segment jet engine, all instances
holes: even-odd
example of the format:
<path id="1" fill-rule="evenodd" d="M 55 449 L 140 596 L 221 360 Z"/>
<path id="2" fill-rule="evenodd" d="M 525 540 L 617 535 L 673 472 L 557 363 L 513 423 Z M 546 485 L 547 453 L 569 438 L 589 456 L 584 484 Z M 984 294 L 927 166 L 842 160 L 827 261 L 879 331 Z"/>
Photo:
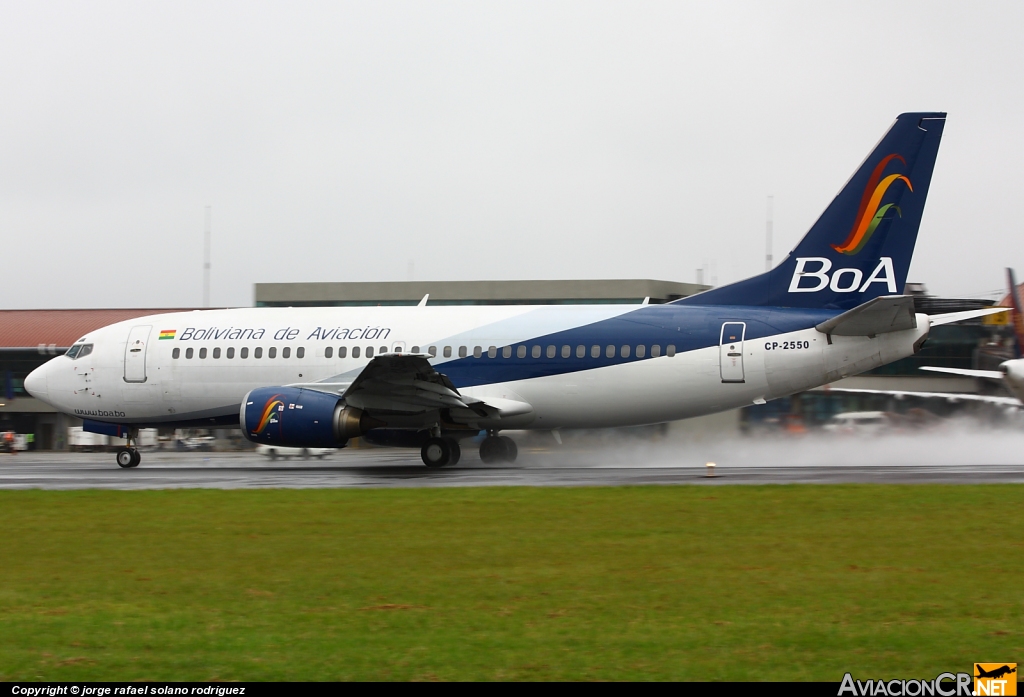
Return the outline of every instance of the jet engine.
<path id="1" fill-rule="evenodd" d="M 371 428 L 384 425 L 361 410 L 344 404 L 337 396 L 314 390 L 291 387 L 266 387 L 252 390 L 244 397 L 240 411 L 240 421 L 245 437 L 251 442 L 292 447 L 344 447 L 348 439 L 359 436 Z"/>

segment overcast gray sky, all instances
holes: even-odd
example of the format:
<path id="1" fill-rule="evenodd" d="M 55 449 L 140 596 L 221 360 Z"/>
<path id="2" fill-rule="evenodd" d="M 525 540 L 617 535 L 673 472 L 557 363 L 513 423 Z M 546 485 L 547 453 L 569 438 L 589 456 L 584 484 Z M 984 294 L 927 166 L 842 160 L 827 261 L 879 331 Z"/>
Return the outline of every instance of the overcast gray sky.
<path id="1" fill-rule="evenodd" d="M 714 264 L 720 284 L 763 270 L 766 195 L 775 195 L 775 258 L 793 247 L 900 111 L 943 110 L 950 112 L 910 276 L 942 294 L 979 295 L 1002 288 L 1005 264 L 1024 270 L 1022 223 L 1024 136 L 1016 120 L 1024 105 L 1024 3 L 899 2 L 809 3 L 559 2 L 30 2 L 3 0 L 0 4 L 0 308 L 198 306 L 202 300 L 203 208 L 213 209 L 213 305 L 249 305 L 254 282 L 640 277 L 693 282 L 697 266 Z"/>

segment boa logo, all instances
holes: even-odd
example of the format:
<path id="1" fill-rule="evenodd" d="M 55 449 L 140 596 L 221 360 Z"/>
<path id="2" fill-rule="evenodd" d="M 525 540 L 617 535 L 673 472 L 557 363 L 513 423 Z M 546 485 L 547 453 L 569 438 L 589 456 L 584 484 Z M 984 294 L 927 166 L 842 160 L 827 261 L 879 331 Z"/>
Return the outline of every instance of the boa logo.
<path id="1" fill-rule="evenodd" d="M 823 257 L 798 257 L 788 293 L 812 293 L 821 291 L 827 288 L 837 293 L 864 292 L 873 284 L 880 283 L 885 285 L 889 294 L 898 294 L 892 257 L 881 257 L 878 264 L 866 280 L 863 279 L 863 270 L 856 268 L 842 268 L 832 271 L 832 261 Z M 808 271 L 808 265 L 817 265 L 816 269 Z"/>
<path id="2" fill-rule="evenodd" d="M 836 251 L 846 255 L 854 255 L 860 252 L 871 238 L 878 226 L 891 210 L 897 215 L 901 216 L 901 209 L 893 203 L 882 204 L 882 200 L 891 186 L 901 181 L 906 184 L 907 189 L 913 193 L 913 188 L 909 179 L 902 174 L 890 174 L 882 179 L 882 175 L 888 164 L 896 159 L 906 167 L 905 159 L 897 154 L 890 154 L 881 160 L 873 171 L 865 188 L 854 224 L 846 240 L 840 245 L 831 245 Z"/>

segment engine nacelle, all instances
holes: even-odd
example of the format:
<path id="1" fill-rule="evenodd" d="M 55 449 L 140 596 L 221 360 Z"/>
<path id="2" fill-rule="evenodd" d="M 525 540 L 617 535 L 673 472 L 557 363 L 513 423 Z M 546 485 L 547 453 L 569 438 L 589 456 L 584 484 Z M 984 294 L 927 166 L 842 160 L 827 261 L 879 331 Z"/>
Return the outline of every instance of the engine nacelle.
<path id="1" fill-rule="evenodd" d="M 240 411 L 240 421 L 245 437 L 252 442 L 293 447 L 344 447 L 349 438 L 357 437 L 369 429 L 383 424 L 367 415 L 361 410 L 347 406 L 336 396 L 313 390 L 290 387 L 255 388 L 244 397 Z"/>

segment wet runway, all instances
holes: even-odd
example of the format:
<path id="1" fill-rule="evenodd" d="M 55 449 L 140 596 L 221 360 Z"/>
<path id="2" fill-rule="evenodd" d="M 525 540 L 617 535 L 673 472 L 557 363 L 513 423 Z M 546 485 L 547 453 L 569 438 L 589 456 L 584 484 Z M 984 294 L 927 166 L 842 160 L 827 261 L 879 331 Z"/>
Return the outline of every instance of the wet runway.
<path id="1" fill-rule="evenodd" d="M 144 453 L 141 467 L 124 471 L 116 466 L 111 453 L 24 453 L 0 456 L 0 489 L 83 489 L 262 488 L 540 486 L 785 484 L 794 483 L 1024 483 L 1024 464 L 960 463 L 947 462 L 910 464 L 816 463 L 777 464 L 754 456 L 737 457 L 738 463 L 720 462 L 711 478 L 705 465 L 664 454 L 618 452 L 611 458 L 605 449 L 523 450 L 514 465 L 484 465 L 475 454 L 466 454 L 458 465 L 438 470 L 425 469 L 414 450 L 373 449 L 340 451 L 324 460 L 271 460 L 249 453 Z"/>

